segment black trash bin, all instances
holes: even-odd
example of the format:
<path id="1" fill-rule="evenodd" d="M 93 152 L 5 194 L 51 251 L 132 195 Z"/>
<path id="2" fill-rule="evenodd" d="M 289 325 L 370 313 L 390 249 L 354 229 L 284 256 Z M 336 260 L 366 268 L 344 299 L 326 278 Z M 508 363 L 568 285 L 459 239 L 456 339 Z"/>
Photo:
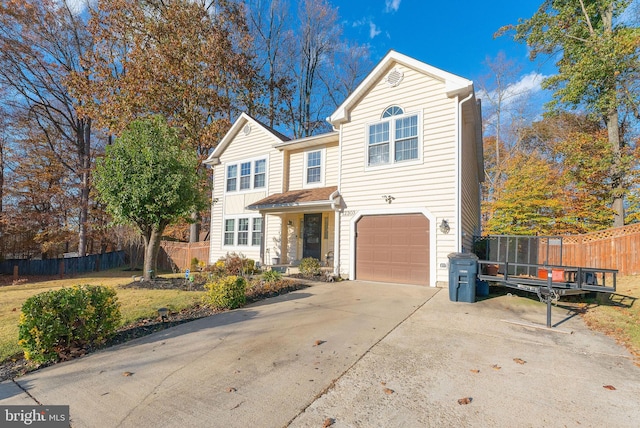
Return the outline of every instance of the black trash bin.
<path id="1" fill-rule="evenodd" d="M 449 290 L 450 300 L 454 301 L 474 303 L 476 299 L 476 285 L 478 265 L 478 257 L 472 253 L 452 253 L 448 255 L 449 261 Z"/>

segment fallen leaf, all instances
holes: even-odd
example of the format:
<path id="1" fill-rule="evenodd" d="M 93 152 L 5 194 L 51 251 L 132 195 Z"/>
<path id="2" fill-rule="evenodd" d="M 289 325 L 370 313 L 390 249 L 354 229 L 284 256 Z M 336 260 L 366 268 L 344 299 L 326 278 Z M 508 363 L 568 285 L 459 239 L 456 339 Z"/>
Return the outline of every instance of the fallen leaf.
<path id="1" fill-rule="evenodd" d="M 472 402 L 472 398 L 470 397 L 463 397 L 465 398 L 458 399 L 458 404 L 461 405 L 466 405 L 471 403 Z"/>
<path id="2" fill-rule="evenodd" d="M 476 374 L 480 372 L 480 370 L 476 369 L 472 369 L 469 371 Z"/>
<path id="3" fill-rule="evenodd" d="M 491 367 L 495 370 L 499 370 L 502 368 L 496 364 Z"/>
<path id="4" fill-rule="evenodd" d="M 15 312 L 17 311 L 17 308 L 13 308 L 12 311 Z"/>
<path id="5" fill-rule="evenodd" d="M 391 389 L 387 388 L 384 388 L 383 390 L 386 394 L 390 394 L 389 395 L 394 393 L 395 391 Z"/>
<path id="6" fill-rule="evenodd" d="M 227 391 L 229 393 L 236 392 L 237 390 L 237 389 L 233 387 L 229 387 Z"/>
<path id="7" fill-rule="evenodd" d="M 335 422 L 336 421 L 332 418 L 327 418 L 324 420 L 323 427 L 324 428 L 326 428 L 334 424 Z"/>
<path id="8" fill-rule="evenodd" d="M 319 340 L 317 340 L 314 342 L 314 346 L 318 346 L 321 345 L 327 341 Z"/>
<path id="9" fill-rule="evenodd" d="M 126 377 L 132 376 L 133 374 L 132 372 L 124 371 L 122 375 Z"/>
<path id="10" fill-rule="evenodd" d="M 385 381 L 381 381 L 381 385 L 384 386 L 386 386 L 386 382 Z"/>
<path id="11" fill-rule="evenodd" d="M 513 361 L 517 363 L 522 365 L 526 363 L 527 362 L 519 358 L 514 358 Z"/>
<path id="12" fill-rule="evenodd" d="M 603 386 L 605 389 L 612 390 L 616 390 L 616 388 L 614 386 L 610 385 L 605 385 Z"/>

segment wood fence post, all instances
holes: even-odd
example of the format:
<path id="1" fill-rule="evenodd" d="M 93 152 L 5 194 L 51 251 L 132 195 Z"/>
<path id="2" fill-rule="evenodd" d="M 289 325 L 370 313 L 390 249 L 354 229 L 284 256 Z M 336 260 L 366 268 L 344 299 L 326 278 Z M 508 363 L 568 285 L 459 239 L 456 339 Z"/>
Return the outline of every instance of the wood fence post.
<path id="1" fill-rule="evenodd" d="M 59 264 L 59 270 L 60 278 L 62 279 L 64 276 L 64 267 L 65 269 L 64 259 L 62 259 Z"/>
<path id="2" fill-rule="evenodd" d="M 19 276 L 19 269 L 18 265 L 14 265 L 13 270 L 13 279 L 14 281 L 18 280 Z"/>

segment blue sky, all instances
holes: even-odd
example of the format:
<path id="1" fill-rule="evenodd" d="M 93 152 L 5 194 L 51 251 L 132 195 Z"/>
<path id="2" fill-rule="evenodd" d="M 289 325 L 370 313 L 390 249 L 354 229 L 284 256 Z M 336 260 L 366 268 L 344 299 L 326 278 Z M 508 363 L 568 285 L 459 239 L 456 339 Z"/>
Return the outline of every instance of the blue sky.
<path id="1" fill-rule="evenodd" d="M 542 77 L 554 73 L 555 69 L 552 62 L 532 62 L 528 59 L 526 46 L 516 42 L 508 35 L 494 39 L 494 33 L 502 26 L 517 23 L 519 18 L 526 19 L 531 18 L 543 0 L 524 1 L 504 0 L 485 1 L 463 0 L 431 1 L 427 0 L 333 0 L 333 4 L 338 7 L 347 38 L 369 45 L 375 64 L 391 49 L 415 58 L 436 67 L 474 81 L 486 75 L 488 71 L 484 63 L 488 57 L 494 59 L 502 50 L 508 60 L 513 60 L 520 70 L 514 82 L 519 91 L 529 90 L 537 94 Z"/>
<path id="2" fill-rule="evenodd" d="M 494 39 L 494 33 L 503 25 L 516 24 L 519 18 L 529 19 L 540 5 L 541 0 L 528 1 L 496 0 L 490 2 L 474 0 L 448 0 L 439 2 L 426 0 L 358 0 L 346 1 L 334 0 L 333 4 L 337 6 L 341 17 L 345 23 L 345 32 L 348 37 L 370 45 L 374 61 L 381 59 L 390 48 L 439 68 L 472 80 L 486 72 L 483 66 L 486 56 L 495 57 L 499 51 L 504 51 L 507 57 L 523 65 L 523 72 L 539 71 L 546 73 L 553 69 L 548 63 L 543 70 L 528 60 L 526 46 L 515 42 L 508 35 Z"/>

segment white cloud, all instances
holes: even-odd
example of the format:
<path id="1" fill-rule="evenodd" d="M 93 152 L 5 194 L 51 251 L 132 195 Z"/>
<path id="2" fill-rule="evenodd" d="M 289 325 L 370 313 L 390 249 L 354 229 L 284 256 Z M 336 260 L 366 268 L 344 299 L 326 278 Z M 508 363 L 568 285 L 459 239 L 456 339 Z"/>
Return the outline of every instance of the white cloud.
<path id="1" fill-rule="evenodd" d="M 371 21 L 369 23 L 369 36 L 372 40 L 374 38 L 381 33 L 381 31 L 376 25 L 376 24 Z"/>
<path id="2" fill-rule="evenodd" d="M 544 75 L 536 72 L 531 72 L 524 75 L 516 82 L 509 85 L 503 89 L 502 98 L 502 108 L 506 107 L 523 95 L 532 96 L 542 91 L 541 84 L 543 80 L 549 76 Z M 498 94 L 495 90 L 488 93 L 479 89 L 477 94 L 479 98 L 489 101 L 498 99 Z"/>
<path id="3" fill-rule="evenodd" d="M 399 9 L 401 1 L 402 0 L 385 0 L 385 12 L 389 13 L 390 12 L 395 12 Z"/>

